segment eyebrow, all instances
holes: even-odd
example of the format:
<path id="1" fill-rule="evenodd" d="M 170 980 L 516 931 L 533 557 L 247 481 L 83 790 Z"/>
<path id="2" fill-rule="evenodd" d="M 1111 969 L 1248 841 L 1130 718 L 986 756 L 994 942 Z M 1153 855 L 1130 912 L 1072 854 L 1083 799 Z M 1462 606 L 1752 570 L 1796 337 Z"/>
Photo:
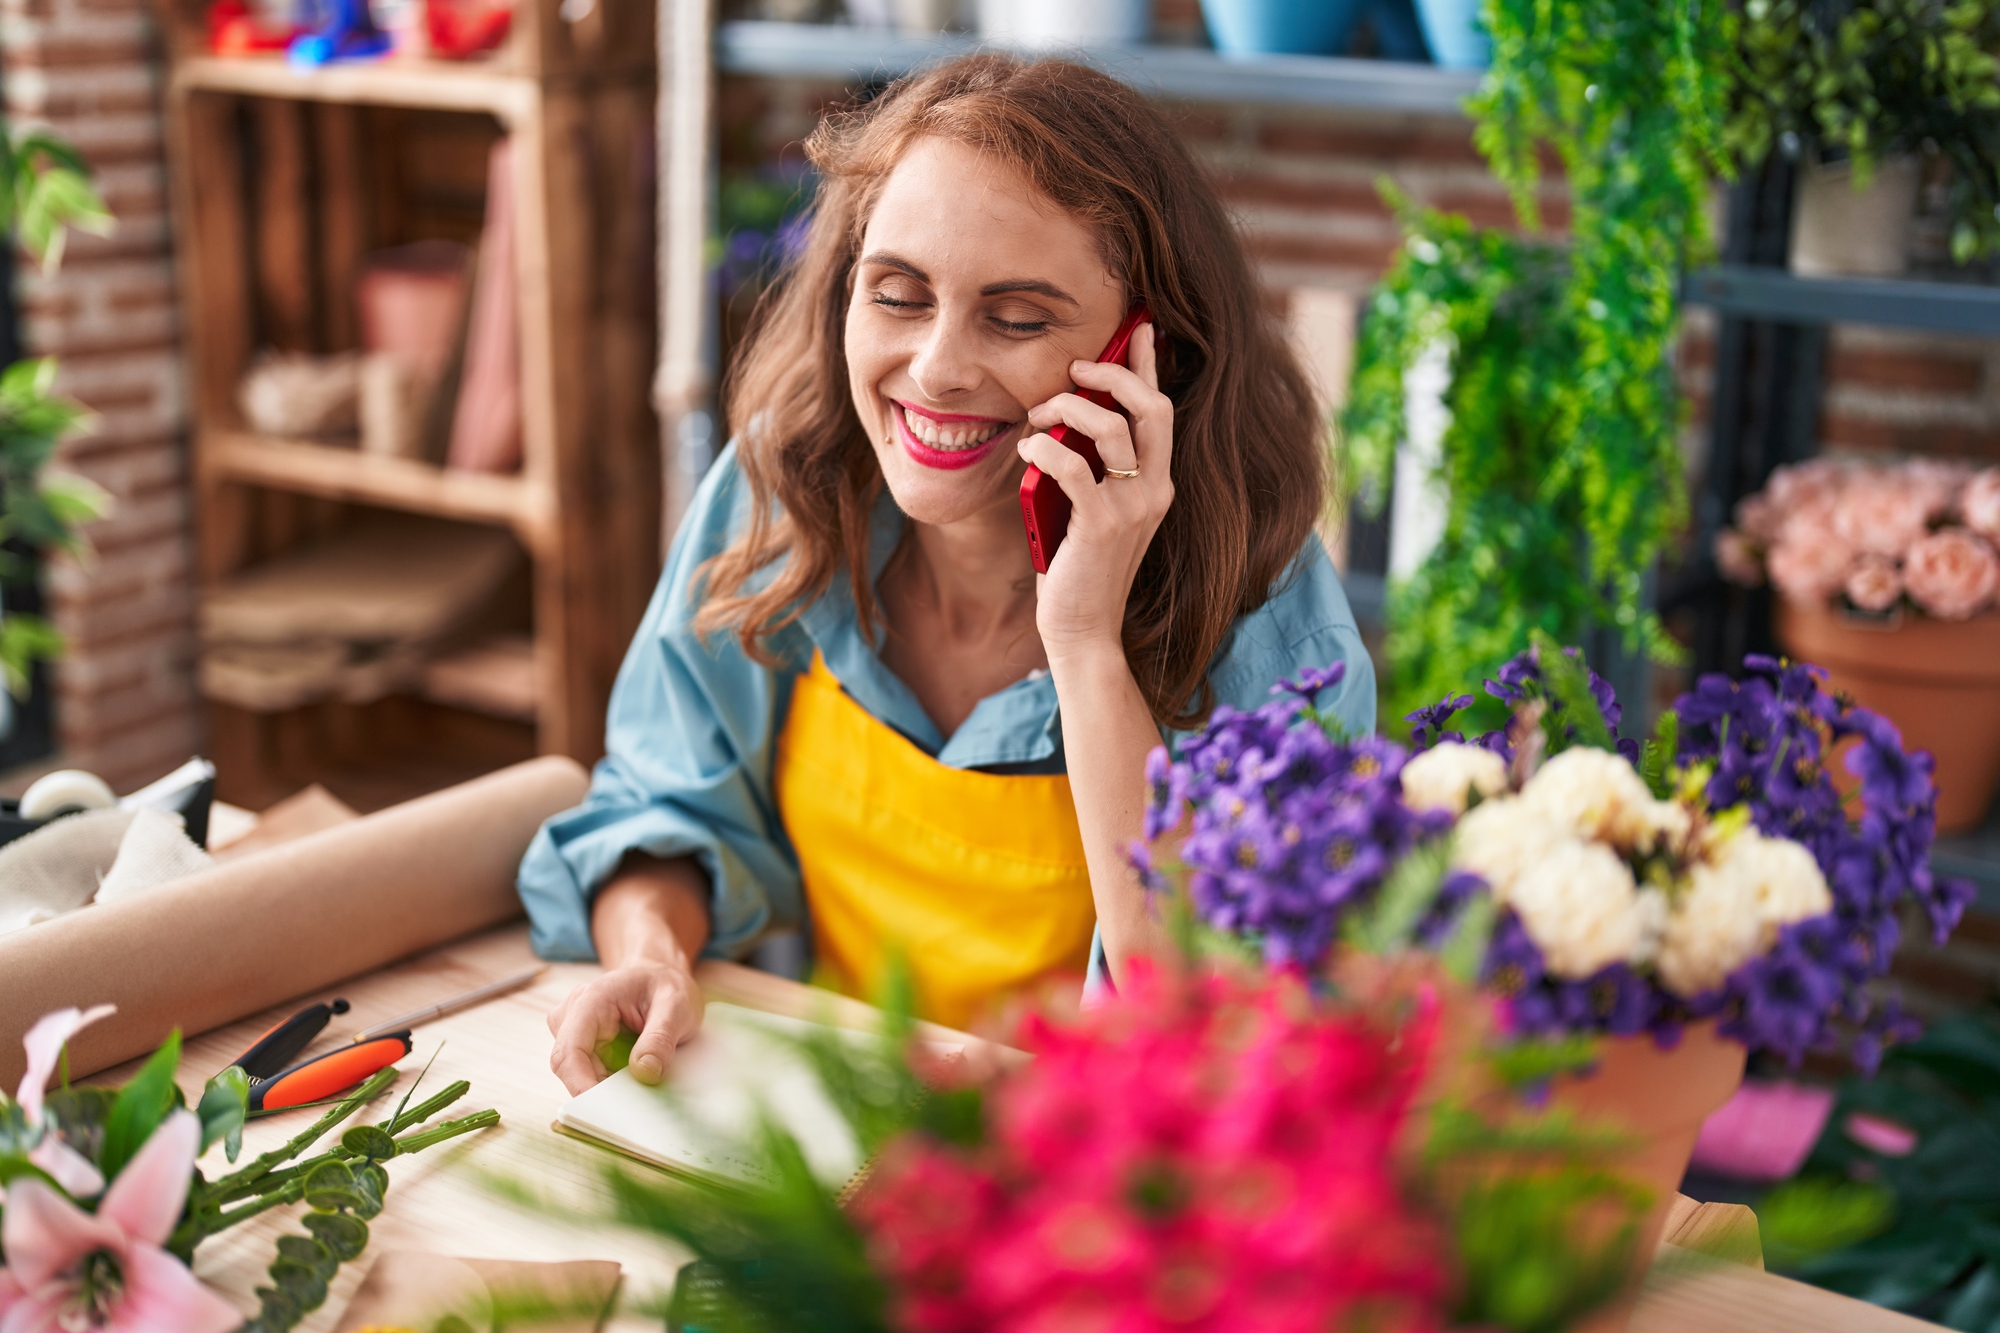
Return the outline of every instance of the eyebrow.
<path id="1" fill-rule="evenodd" d="M 1055 284 L 1039 279 L 1014 279 L 987 285 L 981 289 L 981 295 L 990 296 L 1014 293 L 1029 293 L 1043 295 L 1080 308 L 1081 303 Z M 860 262 L 864 264 L 877 264 L 895 269 L 927 284 L 931 282 L 930 276 L 915 264 L 893 253 L 877 251 L 863 256 Z"/>

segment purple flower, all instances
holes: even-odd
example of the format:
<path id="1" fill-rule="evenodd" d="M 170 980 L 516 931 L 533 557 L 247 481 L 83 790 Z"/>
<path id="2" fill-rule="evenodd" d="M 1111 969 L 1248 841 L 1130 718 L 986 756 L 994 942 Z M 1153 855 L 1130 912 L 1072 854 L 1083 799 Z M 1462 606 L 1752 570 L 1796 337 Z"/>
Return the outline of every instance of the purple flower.
<path id="1" fill-rule="evenodd" d="M 1452 715 L 1471 706 L 1474 698 L 1468 694 L 1454 697 L 1448 695 L 1437 703 L 1406 715 L 1406 719 L 1412 723 L 1412 738 L 1414 747 L 1421 751 L 1440 741 L 1447 740 L 1463 743 L 1463 734 L 1456 732 L 1446 732 L 1443 728 Z"/>
<path id="2" fill-rule="evenodd" d="M 1165 746 L 1155 748 L 1148 756 L 1145 772 L 1148 788 L 1148 801 L 1143 820 L 1143 837 L 1148 843 L 1156 840 L 1179 823 L 1186 796 L 1187 774 L 1183 767 L 1172 762 Z"/>
<path id="3" fill-rule="evenodd" d="M 1271 694 L 1289 693 L 1295 695 L 1309 705 L 1315 701 L 1319 693 L 1340 683 L 1346 674 L 1346 662 L 1337 661 L 1322 669 L 1307 668 L 1302 670 L 1296 678 L 1282 680 L 1270 689 Z"/>

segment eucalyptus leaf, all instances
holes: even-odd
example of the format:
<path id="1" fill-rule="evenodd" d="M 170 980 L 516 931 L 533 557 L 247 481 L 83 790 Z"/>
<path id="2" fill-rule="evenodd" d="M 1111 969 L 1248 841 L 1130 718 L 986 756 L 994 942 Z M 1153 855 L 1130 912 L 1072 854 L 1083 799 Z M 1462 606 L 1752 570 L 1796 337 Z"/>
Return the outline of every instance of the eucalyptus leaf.
<path id="1" fill-rule="evenodd" d="M 398 1149 L 396 1141 L 385 1129 L 371 1125 L 357 1125 L 348 1129 L 342 1136 L 342 1146 L 349 1152 L 372 1161 L 384 1160 L 396 1156 Z"/>
<path id="2" fill-rule="evenodd" d="M 333 1255 L 342 1262 L 352 1261 L 364 1250 L 369 1238 L 369 1229 L 363 1221 L 347 1213 L 312 1213 L 305 1216 L 302 1224 Z"/>
<path id="3" fill-rule="evenodd" d="M 363 1200 L 357 1188 L 355 1174 L 346 1164 L 339 1161 L 324 1161 L 312 1169 L 305 1179 L 304 1196 L 306 1203 L 316 1210 L 324 1212 L 353 1207 Z"/>

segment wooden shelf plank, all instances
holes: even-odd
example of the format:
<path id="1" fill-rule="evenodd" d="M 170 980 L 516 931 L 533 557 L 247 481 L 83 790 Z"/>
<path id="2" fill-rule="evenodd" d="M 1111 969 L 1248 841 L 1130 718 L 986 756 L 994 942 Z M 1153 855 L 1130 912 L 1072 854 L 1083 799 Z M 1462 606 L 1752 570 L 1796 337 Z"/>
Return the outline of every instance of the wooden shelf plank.
<path id="1" fill-rule="evenodd" d="M 1191 100 L 1461 114 L 1461 102 L 1477 88 L 1483 74 L 1414 63 L 1332 57 L 1298 56 L 1225 57 L 1209 50 L 1175 47 L 1104 47 L 1060 50 L 1064 57 L 1085 61 L 1149 95 Z M 852 82 L 888 79 L 983 47 L 973 35 L 915 37 L 847 25 L 738 21 L 717 25 L 716 60 L 725 73 L 835 78 Z"/>
<path id="2" fill-rule="evenodd" d="M 219 92 L 324 102 L 487 112 L 510 124 L 534 109 L 538 86 L 532 78 L 475 64 L 398 57 L 369 62 L 340 63 L 318 68 L 296 68 L 279 55 L 228 57 L 200 55 L 183 58 L 174 67 L 171 86 L 177 91 Z"/>
<path id="3" fill-rule="evenodd" d="M 431 661 L 423 671 L 421 693 L 431 702 L 525 722 L 537 720 L 540 694 L 537 688 L 533 639 L 525 634 L 486 639 Z"/>
<path id="4" fill-rule="evenodd" d="M 218 477 L 280 490 L 373 504 L 402 511 L 513 528 L 532 552 L 538 550 L 549 523 L 538 490 L 521 476 L 446 470 L 422 462 L 360 453 L 356 450 L 267 437 L 244 431 L 210 430 L 202 432 L 201 465 Z"/>

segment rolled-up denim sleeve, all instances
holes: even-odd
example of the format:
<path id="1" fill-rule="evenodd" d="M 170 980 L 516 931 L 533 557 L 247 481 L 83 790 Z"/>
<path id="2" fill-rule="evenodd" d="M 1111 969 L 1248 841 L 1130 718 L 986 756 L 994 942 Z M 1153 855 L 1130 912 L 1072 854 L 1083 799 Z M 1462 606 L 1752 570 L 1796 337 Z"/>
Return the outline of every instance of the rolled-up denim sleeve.
<path id="1" fill-rule="evenodd" d="M 629 852 L 696 858 L 711 882 L 711 933 L 706 954 L 736 957 L 772 927 L 797 927 L 803 918 L 799 871 L 773 799 L 771 776 L 775 738 L 794 674 L 753 662 L 730 632 L 701 638 L 692 629 L 691 581 L 702 562 L 726 547 L 742 515 L 742 488 L 732 449 L 714 464 L 683 521 L 667 566 L 616 680 L 607 719 L 607 756 L 597 765 L 584 803 L 547 821 L 534 838 L 519 870 L 517 886 L 531 921 L 533 948 L 543 958 L 588 960 L 596 956 L 588 922 L 593 898 Z"/>

